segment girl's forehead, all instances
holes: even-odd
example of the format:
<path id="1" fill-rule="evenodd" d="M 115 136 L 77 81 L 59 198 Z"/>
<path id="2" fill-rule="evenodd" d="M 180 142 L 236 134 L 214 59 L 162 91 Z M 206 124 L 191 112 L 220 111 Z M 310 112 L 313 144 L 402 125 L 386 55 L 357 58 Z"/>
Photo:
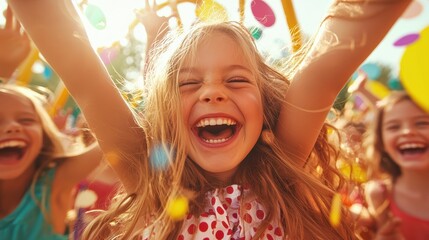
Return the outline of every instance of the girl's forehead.
<path id="1" fill-rule="evenodd" d="M 8 109 L 27 109 L 33 111 L 34 111 L 34 107 L 31 101 L 26 97 L 20 94 L 15 93 L 10 91 L 6 91 L 0 90 L 0 106 L 5 107 Z"/>

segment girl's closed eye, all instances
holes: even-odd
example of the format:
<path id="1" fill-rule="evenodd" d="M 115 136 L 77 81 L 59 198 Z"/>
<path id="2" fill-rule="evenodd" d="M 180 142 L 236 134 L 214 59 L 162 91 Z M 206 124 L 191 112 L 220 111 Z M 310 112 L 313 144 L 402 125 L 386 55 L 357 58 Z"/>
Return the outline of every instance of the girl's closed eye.
<path id="1" fill-rule="evenodd" d="M 423 127 L 429 127 L 429 120 L 421 120 L 416 122 L 416 126 Z"/>
<path id="2" fill-rule="evenodd" d="M 399 129 L 400 127 L 400 125 L 398 124 L 386 124 L 384 128 L 385 130 L 390 131 L 394 131 Z"/>
<path id="3" fill-rule="evenodd" d="M 248 85 L 249 84 L 253 85 L 253 82 L 248 79 L 244 77 L 234 77 L 229 79 L 225 82 L 229 85 L 236 88 L 244 87 Z"/>
<path id="4" fill-rule="evenodd" d="M 20 118 L 19 121 L 20 123 L 29 125 L 30 124 L 35 123 L 37 121 L 36 118 L 30 117 L 22 117 L 24 118 Z"/>

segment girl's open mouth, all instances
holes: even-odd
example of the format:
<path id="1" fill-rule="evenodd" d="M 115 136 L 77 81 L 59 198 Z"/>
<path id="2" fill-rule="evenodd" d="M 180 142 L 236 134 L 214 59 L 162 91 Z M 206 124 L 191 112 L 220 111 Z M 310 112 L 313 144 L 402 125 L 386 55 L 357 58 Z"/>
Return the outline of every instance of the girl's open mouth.
<path id="1" fill-rule="evenodd" d="M 12 141 L 7 141 L 0 143 L 0 164 L 3 163 L 12 163 L 20 160 L 24 154 L 25 152 L 25 148 L 27 145 L 24 141 L 18 140 L 10 140 Z"/>
<path id="2" fill-rule="evenodd" d="M 236 121 L 230 118 L 220 117 L 215 118 L 204 118 L 197 122 L 197 123 L 193 128 L 193 132 L 204 142 L 210 144 L 219 144 L 227 142 L 230 139 L 236 134 L 240 126 Z"/>

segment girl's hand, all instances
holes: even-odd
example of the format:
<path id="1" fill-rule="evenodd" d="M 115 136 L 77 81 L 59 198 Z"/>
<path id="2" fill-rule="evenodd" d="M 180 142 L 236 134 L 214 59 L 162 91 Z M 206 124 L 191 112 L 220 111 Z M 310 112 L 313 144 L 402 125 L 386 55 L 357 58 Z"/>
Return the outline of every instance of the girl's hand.
<path id="1" fill-rule="evenodd" d="M 140 22 L 144 25 L 148 39 L 148 43 L 151 43 L 157 39 L 161 39 L 168 31 L 169 27 L 168 23 L 169 17 L 165 17 L 159 16 L 156 12 L 156 4 L 155 0 L 152 1 L 152 4 L 149 4 L 149 0 L 145 0 L 145 8 L 136 12 L 137 17 Z"/>
<path id="2" fill-rule="evenodd" d="M 376 233 L 374 240 L 405 240 L 403 236 L 401 235 L 400 231 L 401 219 L 396 217 L 392 217 L 394 218 L 391 218 L 387 221 L 380 227 Z"/>
<path id="3" fill-rule="evenodd" d="M 358 76 L 354 81 L 352 85 L 348 88 L 348 93 L 352 93 L 361 92 L 365 89 L 365 87 L 367 80 L 368 80 L 367 75 L 364 71 L 360 70 L 358 72 Z"/>
<path id="4" fill-rule="evenodd" d="M 14 17 L 11 9 L 8 7 L 4 14 L 6 19 L 4 28 L 0 28 L 0 77 L 7 79 L 10 78 L 13 73 L 29 54 L 31 49 L 30 41 L 27 35 L 22 28 L 20 24 Z"/>

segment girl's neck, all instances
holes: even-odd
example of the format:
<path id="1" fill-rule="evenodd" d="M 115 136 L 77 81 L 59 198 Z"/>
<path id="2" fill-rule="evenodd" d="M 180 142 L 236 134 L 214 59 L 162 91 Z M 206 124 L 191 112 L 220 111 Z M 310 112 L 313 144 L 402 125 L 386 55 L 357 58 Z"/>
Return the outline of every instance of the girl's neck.
<path id="1" fill-rule="evenodd" d="M 428 181 L 429 183 L 429 173 L 419 172 L 403 172 L 401 176 L 397 179 L 394 185 L 395 185 L 395 191 L 399 192 L 397 194 L 406 193 L 409 197 L 414 198 L 425 199 L 429 200 Z"/>
<path id="2" fill-rule="evenodd" d="M 35 171 L 34 167 L 29 167 L 25 172 L 18 177 L 14 179 L 0 180 L 0 218 L 3 218 L 12 212 L 18 206 L 27 190 L 30 188 L 33 178 Z"/>

